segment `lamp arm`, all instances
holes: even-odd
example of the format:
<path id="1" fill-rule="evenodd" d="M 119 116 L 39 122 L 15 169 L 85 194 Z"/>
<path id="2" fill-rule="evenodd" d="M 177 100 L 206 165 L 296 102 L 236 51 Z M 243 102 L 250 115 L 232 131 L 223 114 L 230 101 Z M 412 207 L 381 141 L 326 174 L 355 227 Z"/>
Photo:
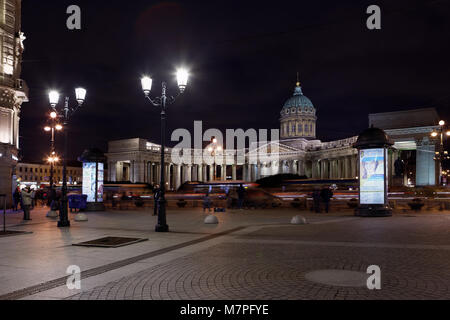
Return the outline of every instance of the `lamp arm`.
<path id="1" fill-rule="evenodd" d="M 181 92 L 177 92 L 179 93 L 174 97 L 175 96 L 171 96 L 167 97 L 167 102 L 165 102 L 169 105 L 172 105 L 178 98 L 181 94 Z"/>
<path id="2" fill-rule="evenodd" d="M 145 95 L 146 99 L 148 99 L 152 105 L 156 107 L 160 107 L 161 105 L 161 98 L 159 97 L 154 98 L 156 99 L 152 99 L 149 95 Z"/>

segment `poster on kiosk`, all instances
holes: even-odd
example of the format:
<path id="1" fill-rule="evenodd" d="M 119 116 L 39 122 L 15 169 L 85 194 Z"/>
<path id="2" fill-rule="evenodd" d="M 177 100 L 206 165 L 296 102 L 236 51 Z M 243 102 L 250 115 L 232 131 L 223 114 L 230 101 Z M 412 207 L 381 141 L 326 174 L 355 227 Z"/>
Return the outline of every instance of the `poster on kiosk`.
<path id="1" fill-rule="evenodd" d="M 385 204 L 385 194 L 386 190 L 385 177 L 385 164 L 386 150 L 383 148 L 378 148 L 376 149 L 364 149 L 360 151 L 360 203 L 368 205 L 375 204 Z"/>
<path id="2" fill-rule="evenodd" d="M 84 162 L 83 165 L 83 191 L 82 189 L 83 194 L 87 195 L 87 202 L 103 202 L 103 190 L 104 168 L 104 163 L 98 163 L 98 169 L 97 167 L 97 163 L 93 162 Z M 97 200 L 96 197 L 96 191 L 97 193 Z M 97 176 L 97 181 L 95 180 Z"/>

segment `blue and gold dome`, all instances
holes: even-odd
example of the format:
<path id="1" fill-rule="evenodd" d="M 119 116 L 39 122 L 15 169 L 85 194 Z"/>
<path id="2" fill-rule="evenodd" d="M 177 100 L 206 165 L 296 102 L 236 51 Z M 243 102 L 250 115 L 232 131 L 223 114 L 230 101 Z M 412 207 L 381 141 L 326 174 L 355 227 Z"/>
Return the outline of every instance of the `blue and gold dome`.
<path id="1" fill-rule="evenodd" d="M 316 114 L 316 110 L 311 100 L 303 94 L 300 82 L 297 82 L 293 96 L 286 101 L 281 111 L 280 128 L 281 126 L 281 138 L 284 139 L 298 138 L 313 139 L 316 137 L 316 123 L 317 119 Z"/>
<path id="2" fill-rule="evenodd" d="M 286 113 L 287 110 L 291 111 L 300 112 L 312 112 L 314 108 L 314 106 L 311 100 L 303 94 L 302 89 L 299 82 L 298 82 L 295 89 L 293 97 L 290 98 L 284 105 L 282 112 Z M 297 108 L 297 110 L 291 110 L 291 108 Z"/>

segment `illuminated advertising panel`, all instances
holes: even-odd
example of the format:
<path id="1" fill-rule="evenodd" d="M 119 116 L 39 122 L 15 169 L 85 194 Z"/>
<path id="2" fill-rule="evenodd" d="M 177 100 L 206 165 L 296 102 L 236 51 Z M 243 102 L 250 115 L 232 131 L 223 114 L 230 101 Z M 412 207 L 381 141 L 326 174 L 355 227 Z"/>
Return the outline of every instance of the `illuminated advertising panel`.
<path id="1" fill-rule="evenodd" d="M 102 163 L 98 163 L 98 174 L 97 193 L 97 202 L 103 202 L 103 197 L 104 179 L 104 164 Z M 95 189 L 95 186 L 94 187 Z"/>
<path id="2" fill-rule="evenodd" d="M 360 204 L 385 204 L 385 149 L 379 148 L 381 149 L 366 149 L 360 151 Z"/>
<path id="3" fill-rule="evenodd" d="M 83 164 L 83 182 L 82 191 L 84 195 L 87 195 L 87 202 L 95 202 L 95 195 L 97 191 L 97 202 L 103 202 L 103 193 L 104 163 L 98 163 L 98 179 L 96 184 L 96 162 L 88 162 Z M 97 184 L 97 190 L 95 189 Z"/>

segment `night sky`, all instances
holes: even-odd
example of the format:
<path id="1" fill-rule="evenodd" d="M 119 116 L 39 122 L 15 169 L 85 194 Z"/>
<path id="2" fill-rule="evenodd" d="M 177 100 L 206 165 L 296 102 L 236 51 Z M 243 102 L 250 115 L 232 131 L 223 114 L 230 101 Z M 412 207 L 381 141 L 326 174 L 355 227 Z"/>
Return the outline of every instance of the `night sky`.
<path id="1" fill-rule="evenodd" d="M 30 102 L 23 105 L 20 135 L 23 161 L 41 161 L 49 151 L 49 135 L 43 131 L 48 106 L 47 91 L 54 88 L 73 98 L 73 87 L 84 86 L 88 91 L 88 101 L 73 117 L 70 128 L 70 158 L 75 159 L 88 147 L 98 147 L 107 152 L 107 140 L 141 137 L 159 143 L 160 122 L 159 111 L 146 102 L 140 87 L 140 77 L 146 73 L 154 78 L 154 94 L 160 94 L 160 81 L 167 80 L 170 94 L 177 91 L 174 73 L 177 66 L 187 66 L 192 74 L 188 90 L 168 111 L 169 133 L 178 128 L 192 129 L 194 120 L 203 120 L 205 129 L 278 128 L 280 111 L 287 99 L 292 96 L 298 70 L 304 94 L 312 100 L 318 112 L 318 138 L 326 141 L 355 136 L 368 126 L 368 113 L 395 111 L 435 106 L 443 119 L 450 121 L 450 40 L 450 1 L 400 0 L 392 1 L 210 1 L 188 1 L 42 0 L 23 0 L 22 28 L 26 36 L 22 78 L 26 80 L 30 88 Z M 71 31 L 66 28 L 66 8 L 73 3 L 82 8 L 82 31 Z M 371 31 L 366 28 L 366 9 L 373 3 L 382 8 L 382 30 Z M 58 146 L 61 153 L 62 135 L 58 135 Z"/>

